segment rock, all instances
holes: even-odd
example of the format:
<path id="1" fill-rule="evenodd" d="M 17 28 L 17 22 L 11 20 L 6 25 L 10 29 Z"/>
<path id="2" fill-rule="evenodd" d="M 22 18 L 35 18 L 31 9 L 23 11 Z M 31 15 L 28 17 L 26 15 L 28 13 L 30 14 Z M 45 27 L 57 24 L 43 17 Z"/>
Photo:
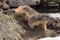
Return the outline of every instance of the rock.
<path id="1" fill-rule="evenodd" d="M 55 30 L 47 30 L 45 33 L 47 34 L 44 36 L 49 37 L 50 36 L 51 37 L 55 37 L 56 36 L 56 32 L 53 31 Z"/>
<path id="2" fill-rule="evenodd" d="M 3 3 L 2 5 L 2 9 L 9 9 L 9 5 L 7 3 Z"/>
<path id="3" fill-rule="evenodd" d="M 6 3 L 0 3 L 0 9 L 9 9 L 9 5 Z"/>
<path id="4" fill-rule="evenodd" d="M 56 26 L 60 28 L 60 23 L 56 23 L 58 24 Z"/>
<path id="5" fill-rule="evenodd" d="M 8 4 L 9 2 L 10 6 L 15 7 L 17 7 L 21 5 L 36 5 L 40 3 L 40 0 L 8 0 Z"/>
<path id="6" fill-rule="evenodd" d="M 0 1 L 0 8 L 2 8 L 2 3 Z"/>
<path id="7" fill-rule="evenodd" d="M 9 15 L 5 15 L 5 14 L 0 13 L 0 27 L 1 29 L 0 29 L 0 40 L 19 40 L 20 39 L 20 40 L 23 40 L 23 39 L 26 40 L 23 38 L 24 36 L 23 35 L 25 35 L 26 34 L 26 31 L 23 29 L 23 27 L 17 24 L 17 21 L 14 19 L 14 15 L 10 15 L 10 16 Z M 15 20 L 13 21 L 13 19 Z M 12 21 L 9 21 L 12 20 Z M 14 22 L 12 23 L 12 22 Z M 17 24 L 17 25 L 16 24 Z M 23 37 L 22 37 L 23 36 Z"/>
<path id="8" fill-rule="evenodd" d="M 9 9 L 9 5 L 7 4 L 7 0 L 0 0 L 1 1 L 0 4 L 0 8 L 6 10 L 4 9 Z"/>
<path id="9" fill-rule="evenodd" d="M 0 2 L 7 2 L 7 0 L 0 0 Z"/>

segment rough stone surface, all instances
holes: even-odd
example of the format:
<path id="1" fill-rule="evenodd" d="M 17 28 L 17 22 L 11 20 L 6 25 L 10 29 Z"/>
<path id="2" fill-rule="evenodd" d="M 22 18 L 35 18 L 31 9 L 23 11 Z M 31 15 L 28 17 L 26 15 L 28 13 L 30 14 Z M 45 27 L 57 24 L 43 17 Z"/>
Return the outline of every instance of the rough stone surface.
<path id="1" fill-rule="evenodd" d="M 40 0 L 8 0 L 8 4 L 9 2 L 10 6 L 17 7 L 21 5 L 36 5 L 40 3 Z"/>

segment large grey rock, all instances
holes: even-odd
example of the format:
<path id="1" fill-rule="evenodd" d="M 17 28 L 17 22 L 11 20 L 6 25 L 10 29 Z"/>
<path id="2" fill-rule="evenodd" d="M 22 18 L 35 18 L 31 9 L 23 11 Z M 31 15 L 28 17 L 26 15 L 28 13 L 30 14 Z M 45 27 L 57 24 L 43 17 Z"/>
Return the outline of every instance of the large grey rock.
<path id="1" fill-rule="evenodd" d="M 9 2 L 10 6 L 17 7 L 21 5 L 35 5 L 40 3 L 40 0 L 8 0 L 8 4 Z"/>
<path id="2" fill-rule="evenodd" d="M 22 34 L 25 34 L 27 32 L 21 26 L 17 24 L 17 21 L 14 19 L 14 15 L 10 15 L 10 16 L 9 15 L 5 15 L 5 14 L 0 13 L 0 18 L 2 18 L 0 19 L 0 40 L 17 40 L 23 37 L 21 37 Z M 23 40 L 23 39 L 20 39 Z M 20 31 L 20 30 L 22 30 Z M 21 34 L 20 33 L 21 32 Z M 14 20 L 13 20 L 14 19 Z M 11 20 L 11 21 L 10 20 Z M 12 23 L 13 22 L 13 23 Z M 16 24 L 17 24 L 17 25 Z M 23 30 L 22 29 L 23 29 Z"/>
<path id="3" fill-rule="evenodd" d="M 7 3 L 3 3 L 2 5 L 2 9 L 9 9 L 9 5 Z"/>

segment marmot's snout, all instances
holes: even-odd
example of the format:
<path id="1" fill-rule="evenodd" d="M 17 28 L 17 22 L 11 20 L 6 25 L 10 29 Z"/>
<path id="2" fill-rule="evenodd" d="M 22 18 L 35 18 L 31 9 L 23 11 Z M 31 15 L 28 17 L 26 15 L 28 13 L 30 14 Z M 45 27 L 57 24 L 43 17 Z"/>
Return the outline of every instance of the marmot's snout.
<path id="1" fill-rule="evenodd" d="M 15 13 L 18 15 L 23 15 L 24 14 L 26 10 L 25 11 L 26 6 L 19 6 L 16 10 L 15 8 Z"/>

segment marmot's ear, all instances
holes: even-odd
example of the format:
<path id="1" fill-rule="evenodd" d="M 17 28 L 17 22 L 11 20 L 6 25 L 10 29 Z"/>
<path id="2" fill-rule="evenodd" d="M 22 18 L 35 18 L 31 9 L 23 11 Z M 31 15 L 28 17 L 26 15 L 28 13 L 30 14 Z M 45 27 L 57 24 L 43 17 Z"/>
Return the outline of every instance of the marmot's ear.
<path id="1" fill-rule="evenodd" d="M 4 14 L 15 13 L 15 10 L 11 9 L 7 9 L 9 10 L 4 10 L 3 12 Z"/>

